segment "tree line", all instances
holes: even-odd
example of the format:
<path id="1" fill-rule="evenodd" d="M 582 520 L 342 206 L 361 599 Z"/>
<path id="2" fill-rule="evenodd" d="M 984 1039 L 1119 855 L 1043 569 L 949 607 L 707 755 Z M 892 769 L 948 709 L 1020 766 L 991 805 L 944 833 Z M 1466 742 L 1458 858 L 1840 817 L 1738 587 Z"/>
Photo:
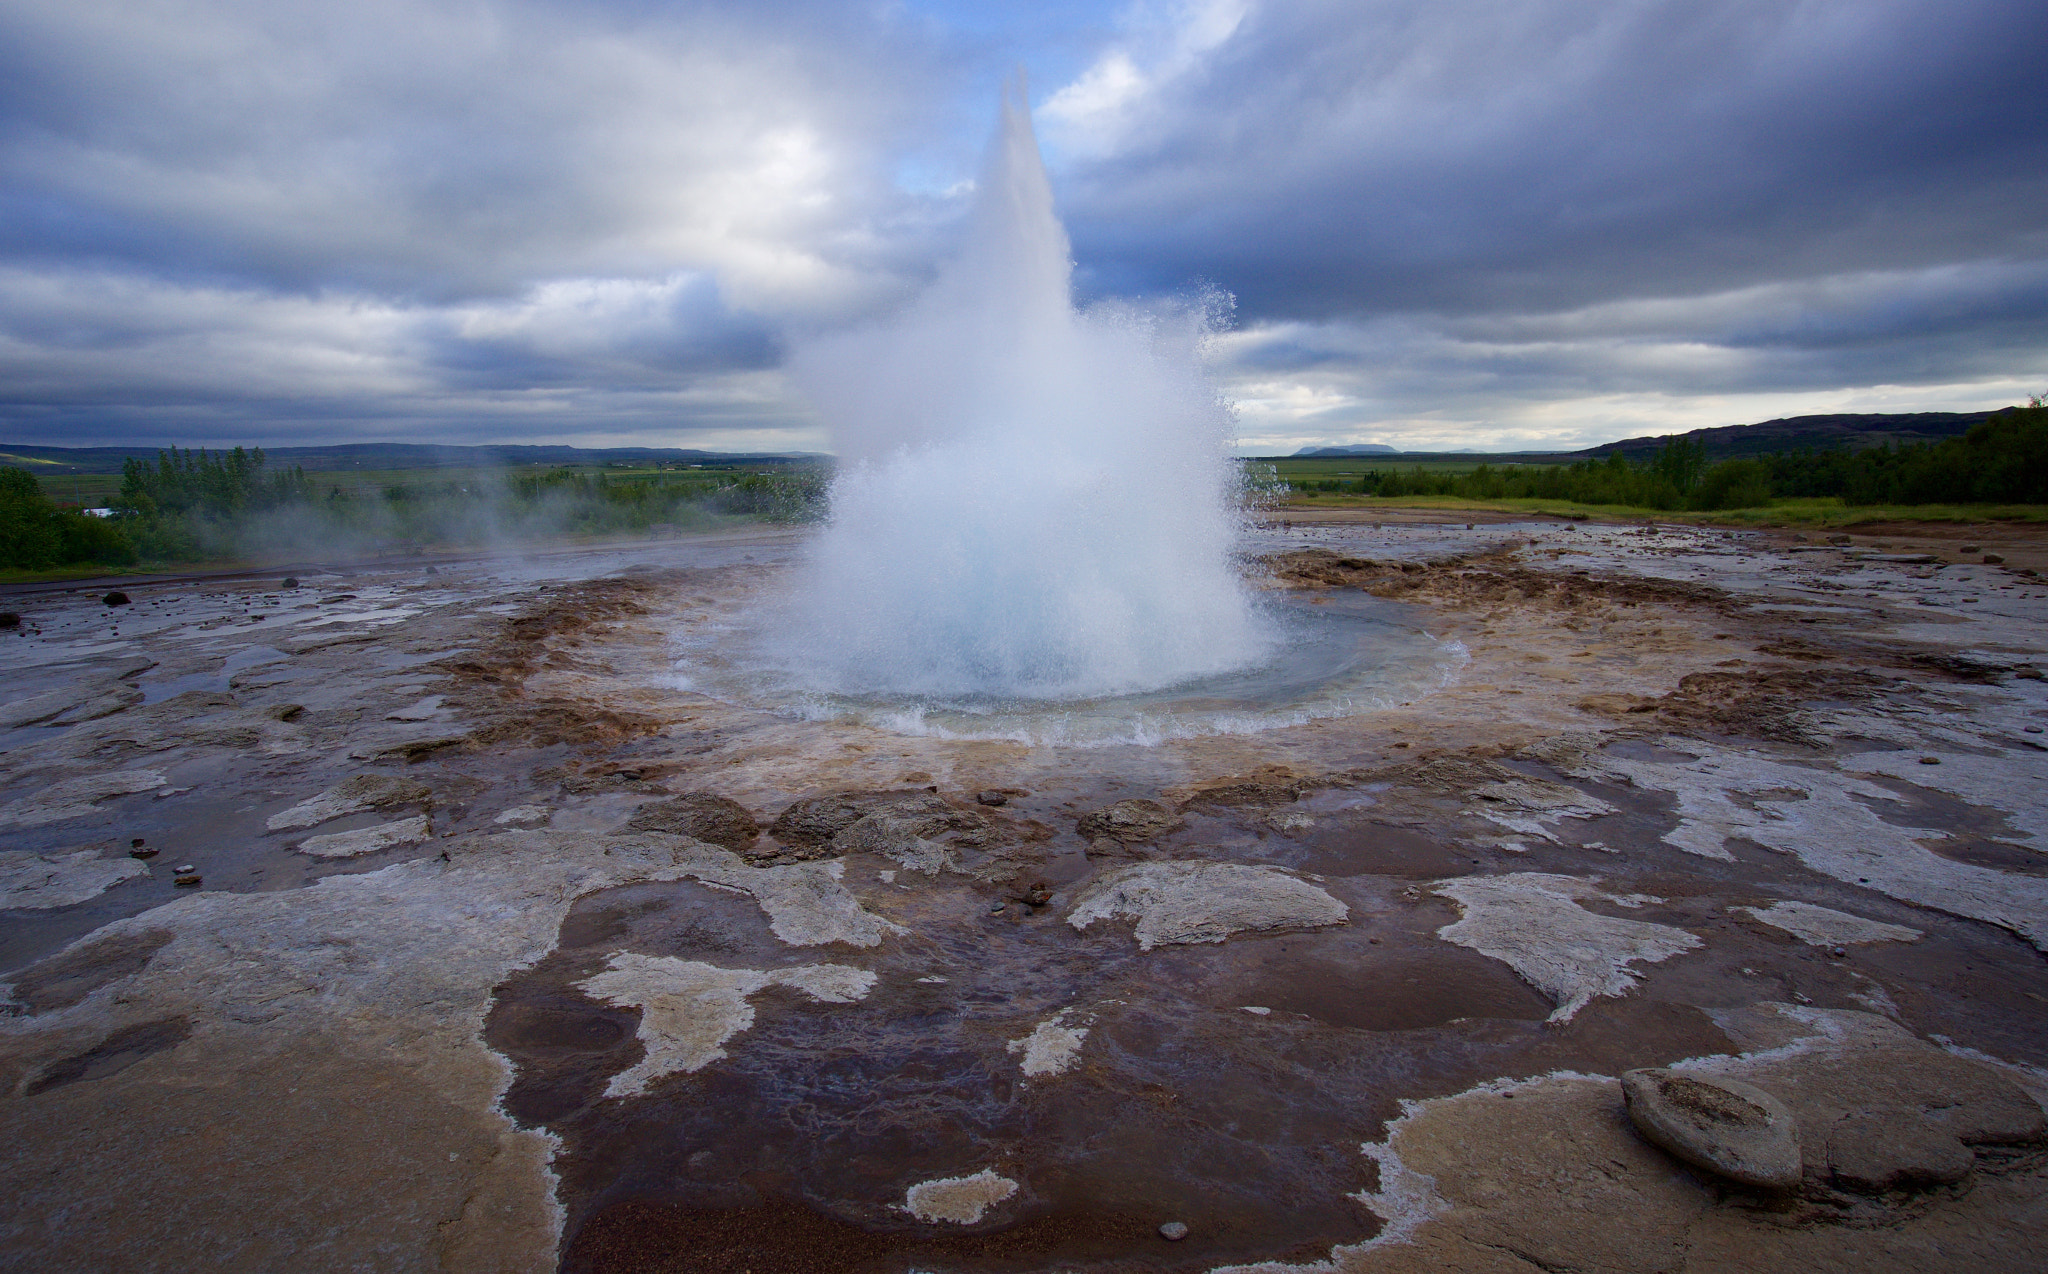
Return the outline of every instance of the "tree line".
<path id="1" fill-rule="evenodd" d="M 1668 510 L 1711 511 L 1764 506 L 1775 499 L 1835 497 L 1852 506 L 1992 503 L 2048 503 L 2048 408 L 2037 398 L 2028 405 L 2000 411 L 1962 436 L 1930 444 L 1887 445 L 1856 451 L 1793 452 L 1709 463 L 1700 441 L 1674 437 L 1648 459 L 1636 463 L 1619 454 L 1565 465 L 1481 466 L 1465 474 L 1431 473 L 1420 468 L 1372 470 L 1355 479 L 1291 479 L 1293 490 L 1308 494 L 1353 494 L 1382 497 L 1445 496 L 1482 500 L 1538 499 Z"/>
<path id="2" fill-rule="evenodd" d="M 284 553 L 370 553 L 433 545 L 468 545 L 555 537 L 702 528 L 733 519 L 797 521 L 816 517 L 824 496 L 824 475 L 806 471 L 773 474 L 589 475 L 568 469 L 386 486 L 368 493 L 318 482 L 299 467 L 271 469 L 260 447 L 216 453 L 169 448 L 150 461 L 129 457 L 108 518 L 60 508 L 44 494 L 35 475 L 24 469 L 0 466 L 0 567 L 31 570 L 67 566 L 124 566 L 140 561 L 191 562 Z"/>

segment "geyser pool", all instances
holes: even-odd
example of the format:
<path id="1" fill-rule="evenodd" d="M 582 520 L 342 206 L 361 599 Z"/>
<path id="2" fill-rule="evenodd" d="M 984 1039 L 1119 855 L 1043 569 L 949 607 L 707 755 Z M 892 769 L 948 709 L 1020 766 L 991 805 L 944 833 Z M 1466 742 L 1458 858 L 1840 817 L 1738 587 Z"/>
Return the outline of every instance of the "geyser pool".
<path id="1" fill-rule="evenodd" d="M 1028 698 L 983 692 L 906 694 L 878 690 L 827 692 L 810 687 L 775 660 L 761 657 L 758 609 L 742 596 L 714 606 L 678 637 L 677 688 L 794 717 L 855 722 L 907 735 L 1084 746 L 1157 743 L 1166 739 L 1251 732 L 1397 706 L 1444 688 L 1470 656 L 1460 643 L 1432 638 L 1413 608 L 1358 592 L 1310 597 L 1300 594 L 1275 594 L 1262 608 L 1275 638 L 1262 659 L 1246 667 L 1134 693 L 1060 699 Z"/>
<path id="2" fill-rule="evenodd" d="M 822 697 L 905 696 L 915 700 L 1078 701 L 1137 694 L 1228 675 L 1264 662 L 1281 644 L 1274 622 L 1255 605 L 1232 556 L 1237 527 L 1231 415 L 1198 366 L 1212 307 L 1073 306 L 1067 238 L 1059 222 L 1020 88 L 1007 94 L 962 251 L 922 296 L 891 320 L 801 346 L 791 367 L 831 430 L 842 468 L 832 487 L 830 520 L 810 546 L 785 597 L 762 616 L 752 654 L 775 667 L 790 689 Z"/>

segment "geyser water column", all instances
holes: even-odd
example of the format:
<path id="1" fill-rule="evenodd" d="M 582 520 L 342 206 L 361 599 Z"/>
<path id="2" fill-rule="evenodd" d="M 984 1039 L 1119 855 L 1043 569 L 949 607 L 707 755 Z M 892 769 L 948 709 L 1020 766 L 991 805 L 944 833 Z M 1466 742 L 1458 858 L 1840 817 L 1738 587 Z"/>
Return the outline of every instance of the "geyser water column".
<path id="1" fill-rule="evenodd" d="M 781 664 L 814 690 L 834 694 L 1023 700 L 1094 698 L 1149 690 L 1241 668 L 1262 659 L 1275 640 L 1233 565 L 1235 471 L 1227 454 L 1233 421 L 1198 365 L 1210 317 L 1203 306 L 1074 308 L 1070 293 L 1071 265 L 1021 88 L 1005 93 L 1000 125 L 978 189 L 966 246 L 923 296 L 892 320 L 800 347 L 791 366 L 830 428 L 840 461 L 828 522 L 809 549 L 773 644 Z"/>

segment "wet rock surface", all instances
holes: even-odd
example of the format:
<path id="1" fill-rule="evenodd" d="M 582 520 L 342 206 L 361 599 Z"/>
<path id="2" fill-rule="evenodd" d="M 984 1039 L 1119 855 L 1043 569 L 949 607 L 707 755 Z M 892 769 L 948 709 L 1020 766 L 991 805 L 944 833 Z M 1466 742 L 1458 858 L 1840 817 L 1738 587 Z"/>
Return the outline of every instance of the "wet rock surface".
<path id="1" fill-rule="evenodd" d="M 258 580 L 129 585 L 116 639 L 95 591 L 38 596 L 0 674 L 0 861 L 36 879 L 0 916 L 0 1100 L 10 1119 L 0 1260 L 20 1268 L 1125 1271 L 1314 1265 L 1342 1270 L 2022 1269 L 2048 1219 L 2039 1069 L 2048 1065 L 2044 813 L 2048 588 L 1994 563 L 1881 561 L 1692 528 L 1388 523 L 1275 528 L 1261 544 L 1291 605 L 1361 596 L 1464 651 L 1444 685 L 1240 732 L 1091 745 L 897 733 L 858 722 L 801 720 L 672 688 L 676 634 L 715 629 L 775 582 L 795 543 L 780 533 L 569 553 L 543 561 L 394 566 Z M 1711 1089 L 1769 1094 L 1799 1128 L 1797 1183 L 1774 1194 L 1675 1160 L 1631 1123 L 1622 1077 L 1643 1068 Z"/>
<path id="2" fill-rule="evenodd" d="M 632 831 L 657 831 L 686 836 L 744 854 L 753 850 L 761 829 L 752 812 L 729 798 L 706 792 L 690 792 L 670 799 L 652 802 L 639 808 L 627 826 Z"/>

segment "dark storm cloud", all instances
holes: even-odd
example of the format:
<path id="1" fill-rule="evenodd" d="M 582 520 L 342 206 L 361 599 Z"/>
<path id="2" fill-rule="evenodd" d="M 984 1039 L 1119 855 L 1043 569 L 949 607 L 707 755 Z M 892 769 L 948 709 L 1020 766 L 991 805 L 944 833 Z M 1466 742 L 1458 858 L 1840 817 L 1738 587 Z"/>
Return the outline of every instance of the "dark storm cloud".
<path id="1" fill-rule="evenodd" d="M 0 433 L 42 442 L 258 429 L 265 438 L 351 420 L 376 437 L 431 427 L 456 439 L 694 431 L 746 445 L 818 444 L 806 411 L 772 375 L 782 326 L 836 321 L 899 294 L 927 263 L 915 242 L 933 219 L 932 200 L 899 193 L 888 180 L 894 158 L 930 134 L 929 94 L 955 88 L 937 41 L 870 11 L 822 2 L 744 5 L 415 0 L 336 5 L 246 0 L 110 7 L 18 0 L 0 13 Z"/>
<path id="2" fill-rule="evenodd" d="M 1788 5 L 1718 0 L 1587 5 L 1544 0 L 1387 3 L 1257 4 L 1210 54 L 1097 110 L 1058 120 L 1084 151 L 1094 133 L 1104 154 L 1076 166 L 1064 190 L 1077 249 L 1106 287 L 1165 284 L 1201 272 L 1236 292 L 1247 317 L 1304 317 L 1419 309 L 1459 312 L 1568 308 L 1614 298 L 1718 291 L 1777 279 L 2048 252 L 2048 93 L 2040 92 L 2040 68 L 2048 62 L 2048 10 L 2028 0 L 1958 4 L 1865 0 Z"/>
<path id="3" fill-rule="evenodd" d="M 826 442 L 779 369 L 788 340 L 898 305 L 950 249 L 1002 73 L 1029 63 L 1084 295 L 1182 293 L 1208 279 L 1238 295 L 1241 329 L 1217 343 L 1217 371 L 1253 442 L 1383 440 L 1483 446 L 1608 437 L 1813 410 L 1977 407 L 2048 385 L 2048 93 L 2048 12 L 2016 0 L 1584 3 L 1580 0 L 1069 0 L 1027 8 L 967 1 L 669 0 L 183 0 L 177 4 L 0 3 L 0 437 L 21 441 L 611 440 L 798 449 Z"/>

